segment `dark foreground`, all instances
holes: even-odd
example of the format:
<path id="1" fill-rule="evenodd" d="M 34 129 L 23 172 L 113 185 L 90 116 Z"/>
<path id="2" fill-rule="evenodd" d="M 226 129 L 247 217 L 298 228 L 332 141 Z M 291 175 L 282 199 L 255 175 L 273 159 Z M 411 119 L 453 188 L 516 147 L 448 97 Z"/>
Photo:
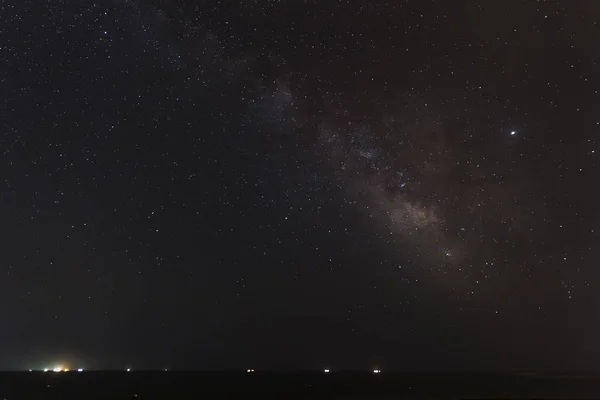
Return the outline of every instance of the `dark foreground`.
<path id="1" fill-rule="evenodd" d="M 70 372 L 66 373 L 18 372 L 0 374 L 0 400 L 37 399 L 189 399 L 223 398 L 242 399 L 343 399 L 464 398 L 600 398 L 600 376 L 566 375 L 512 375 L 456 374 L 400 374 L 384 373 L 380 375 L 365 373 L 318 373 L 288 374 L 177 372 L 135 372 Z"/>

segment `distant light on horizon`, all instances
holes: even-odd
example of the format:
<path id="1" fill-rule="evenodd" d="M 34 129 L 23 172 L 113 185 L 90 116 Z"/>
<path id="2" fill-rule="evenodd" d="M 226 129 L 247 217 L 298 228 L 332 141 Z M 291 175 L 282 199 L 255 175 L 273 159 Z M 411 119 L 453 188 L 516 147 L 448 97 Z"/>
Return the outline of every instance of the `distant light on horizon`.
<path id="1" fill-rule="evenodd" d="M 78 372 L 82 372 L 83 370 L 83 368 L 78 368 L 77 370 Z"/>
<path id="2" fill-rule="evenodd" d="M 378 374 L 382 371 L 379 369 L 374 369 L 373 372 L 374 374 Z"/>
<path id="3" fill-rule="evenodd" d="M 126 371 L 129 372 L 131 371 L 131 368 L 127 368 Z"/>
<path id="4" fill-rule="evenodd" d="M 53 372 L 61 372 L 62 370 L 62 368 L 60 367 L 55 367 L 53 370 Z"/>
<path id="5" fill-rule="evenodd" d="M 43 372 L 47 372 L 50 370 L 48 368 L 44 368 L 43 371 Z"/>
<path id="6" fill-rule="evenodd" d="M 325 373 L 329 373 L 331 371 L 329 369 L 325 369 L 324 371 Z"/>
<path id="7" fill-rule="evenodd" d="M 249 373 L 254 372 L 254 369 L 247 369 L 248 374 Z"/>

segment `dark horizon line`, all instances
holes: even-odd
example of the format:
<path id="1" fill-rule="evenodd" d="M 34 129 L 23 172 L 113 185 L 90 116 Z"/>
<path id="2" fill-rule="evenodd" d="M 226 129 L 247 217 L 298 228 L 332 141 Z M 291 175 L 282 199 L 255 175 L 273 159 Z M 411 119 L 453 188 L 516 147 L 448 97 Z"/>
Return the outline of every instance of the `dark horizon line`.
<path id="1" fill-rule="evenodd" d="M 270 369 L 253 369 L 251 372 L 246 369 L 206 369 L 184 368 L 131 368 L 128 372 L 127 368 L 91 368 L 80 371 L 76 368 L 65 371 L 56 372 L 51 369 L 45 371 L 42 369 L 0 369 L 0 373 L 19 373 L 23 372 L 32 373 L 60 374 L 102 372 L 140 373 L 155 372 L 166 373 L 164 372 L 205 373 L 257 375 L 274 374 L 317 374 L 321 375 L 334 374 L 353 374 L 384 375 L 398 374 L 415 375 L 435 375 L 439 374 L 450 375 L 508 375 L 533 376 L 566 375 L 570 376 L 577 375 L 600 375 L 600 371 L 562 371 L 558 370 L 536 371 L 474 370 L 409 370 L 374 368 L 380 371 L 376 374 L 373 369 L 336 369 L 331 367 L 320 369 L 292 368 Z M 328 368 L 328 372 L 324 371 Z"/>

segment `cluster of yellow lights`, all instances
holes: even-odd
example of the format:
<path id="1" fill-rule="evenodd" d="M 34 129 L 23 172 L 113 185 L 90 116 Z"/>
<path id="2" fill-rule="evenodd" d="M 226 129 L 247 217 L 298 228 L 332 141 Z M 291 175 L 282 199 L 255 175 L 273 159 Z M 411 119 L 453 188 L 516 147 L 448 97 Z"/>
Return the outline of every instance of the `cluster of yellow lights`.
<path id="1" fill-rule="evenodd" d="M 44 367 L 43 372 L 47 372 L 52 371 L 57 373 L 60 372 L 68 372 L 72 371 L 68 368 L 61 365 L 57 365 L 51 369 L 49 368 L 45 368 Z M 83 368 L 79 368 L 78 367 L 77 372 L 82 372 L 83 370 Z"/>

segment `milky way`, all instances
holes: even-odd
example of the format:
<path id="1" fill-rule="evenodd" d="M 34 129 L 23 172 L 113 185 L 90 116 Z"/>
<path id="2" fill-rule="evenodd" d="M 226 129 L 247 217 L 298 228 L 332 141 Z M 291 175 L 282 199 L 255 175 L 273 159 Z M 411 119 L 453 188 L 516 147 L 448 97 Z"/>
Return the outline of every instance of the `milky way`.
<path id="1" fill-rule="evenodd" d="M 349 202 L 354 204 L 357 211 L 366 214 L 391 246 L 398 246 L 399 256 L 411 254 L 419 268 L 433 272 L 438 281 L 452 290 L 460 283 L 462 288 L 504 273 L 505 247 L 516 248 L 533 239 L 542 240 L 545 233 L 536 228 L 535 220 L 545 218 L 547 211 L 543 194 L 537 186 L 534 165 L 519 152 L 519 145 L 526 140 L 526 126 L 521 126 L 519 137 L 513 139 L 510 129 L 517 121 L 498 111 L 499 105 L 475 92 L 463 96 L 437 93 L 432 89 L 398 94 L 393 100 L 378 102 L 379 110 L 367 114 L 353 113 L 343 108 L 343 99 L 335 106 L 307 114 L 302 108 L 310 108 L 301 92 L 294 94 L 293 83 L 277 80 L 273 93 L 266 97 L 273 114 L 267 114 L 282 123 L 282 131 L 310 137 L 311 151 L 318 155 L 329 171 L 335 185 L 342 186 Z M 510 274 L 530 274 L 530 270 L 524 267 L 510 270 Z M 530 253 L 510 262 L 526 265 Z M 483 265 L 494 266 L 483 273 Z"/>

